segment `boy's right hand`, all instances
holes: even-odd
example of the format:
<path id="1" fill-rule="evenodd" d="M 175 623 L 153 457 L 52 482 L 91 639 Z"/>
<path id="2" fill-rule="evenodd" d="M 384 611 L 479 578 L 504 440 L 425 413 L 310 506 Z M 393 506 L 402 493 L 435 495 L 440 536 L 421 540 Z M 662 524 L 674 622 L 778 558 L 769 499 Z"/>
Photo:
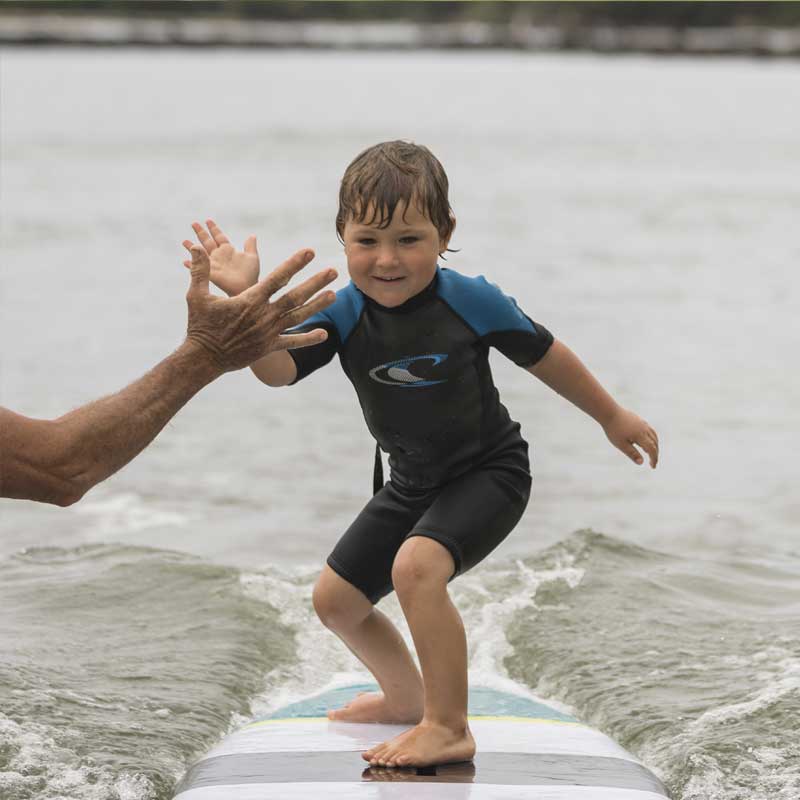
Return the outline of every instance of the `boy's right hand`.
<path id="1" fill-rule="evenodd" d="M 237 251 L 230 241 L 213 220 L 207 219 L 206 223 L 208 230 L 196 221 L 191 225 L 210 260 L 210 281 L 231 297 L 239 294 L 257 283 L 260 270 L 260 266 L 256 243 L 256 237 L 252 235 L 246 239 L 243 251 Z M 190 253 L 194 243 L 189 240 L 184 240 L 183 245 Z M 191 261 L 187 260 L 182 263 L 191 270 Z"/>
<path id="2" fill-rule="evenodd" d="M 313 345 L 326 340 L 328 334 L 322 327 L 305 333 L 284 333 L 289 329 L 301 324 L 335 302 L 335 292 L 321 290 L 338 276 L 334 269 L 325 270 L 284 292 L 273 301 L 273 296 L 285 288 L 293 276 L 306 266 L 315 255 L 308 249 L 299 251 L 255 285 L 233 298 L 223 298 L 209 294 L 210 260 L 207 252 L 200 244 L 192 247 L 191 282 L 187 295 L 188 311 L 187 342 L 204 350 L 219 373 L 243 368 L 276 351 Z"/>

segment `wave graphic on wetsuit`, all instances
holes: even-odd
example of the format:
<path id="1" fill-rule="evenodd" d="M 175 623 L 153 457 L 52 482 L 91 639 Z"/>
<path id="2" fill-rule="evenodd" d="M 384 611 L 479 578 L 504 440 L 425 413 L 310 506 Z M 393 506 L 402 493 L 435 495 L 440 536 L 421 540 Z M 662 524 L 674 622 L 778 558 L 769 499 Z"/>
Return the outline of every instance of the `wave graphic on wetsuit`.
<path id="1" fill-rule="evenodd" d="M 404 358 L 375 367 L 369 373 L 369 377 L 381 384 L 410 387 L 421 387 L 444 383 L 447 379 L 437 380 L 430 380 L 412 373 L 409 367 L 416 362 L 425 360 L 432 361 L 434 367 L 447 358 L 447 354 L 427 354 L 418 356 Z"/>

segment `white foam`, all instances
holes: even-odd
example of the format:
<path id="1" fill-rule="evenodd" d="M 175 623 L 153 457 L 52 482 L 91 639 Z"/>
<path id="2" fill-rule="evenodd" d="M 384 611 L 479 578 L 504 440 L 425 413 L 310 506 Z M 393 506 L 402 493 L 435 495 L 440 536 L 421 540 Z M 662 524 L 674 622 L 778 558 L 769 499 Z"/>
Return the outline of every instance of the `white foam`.
<path id="1" fill-rule="evenodd" d="M 124 493 L 107 496 L 101 499 L 88 500 L 74 506 L 70 512 L 91 517 L 93 521 L 90 532 L 99 536 L 117 536 L 126 532 L 137 532 L 157 527 L 170 526 L 183 527 L 189 523 L 189 518 L 183 514 L 155 507 L 151 501 L 146 501 L 135 493 Z"/>
<path id="2" fill-rule="evenodd" d="M 681 792 L 680 800 L 796 800 L 800 795 L 800 746 L 793 738 L 774 746 L 752 746 L 731 754 L 727 745 L 731 740 L 731 726 L 738 723 L 747 725 L 752 716 L 768 710 L 773 705 L 792 702 L 800 687 L 800 661 L 789 649 L 774 645 L 754 653 L 728 654 L 709 659 L 706 665 L 711 673 L 724 673 L 725 668 L 746 671 L 754 685 L 744 700 L 709 709 L 693 720 L 687 722 L 681 731 L 671 734 L 669 741 L 656 738 L 645 745 L 640 755 L 658 774 L 675 773 L 675 764 L 684 764 L 688 779 Z"/>
<path id="3" fill-rule="evenodd" d="M 52 732 L 44 725 L 27 721 L 21 724 L 8 718 L 0 712 L 0 750 L 12 754 L 4 772 L 0 772 L 0 798 L 27 797 L 46 797 L 55 800 L 105 800 L 112 797 L 121 800 L 155 800 L 157 793 L 151 781 L 144 775 L 116 774 L 111 766 L 96 767 L 86 763 L 84 758 L 70 748 L 57 743 Z"/>
<path id="4" fill-rule="evenodd" d="M 770 668 L 756 673 L 755 678 L 767 681 L 766 685 L 753 692 L 748 700 L 710 709 L 689 724 L 689 730 L 698 729 L 721 725 L 750 715 L 775 703 L 788 694 L 800 691 L 800 660 L 793 657 L 784 657 L 772 661 L 779 648 L 770 648 L 769 651 L 761 651 L 751 656 L 749 660 L 755 664 L 770 660 Z"/>
<path id="5" fill-rule="evenodd" d="M 279 612 L 281 623 L 295 630 L 296 649 L 298 660 L 289 670 L 278 668 L 269 672 L 265 679 L 266 686 L 261 695 L 253 701 L 253 711 L 256 716 L 266 715 L 279 708 L 298 701 L 321 691 L 373 680 L 371 676 L 336 636 L 323 627 L 316 616 L 310 599 L 317 572 L 299 568 L 291 570 L 273 568 L 266 574 L 242 574 L 240 580 L 246 594 L 270 605 Z"/>
<path id="6" fill-rule="evenodd" d="M 532 569 L 520 560 L 509 563 L 490 560 L 480 568 L 461 577 L 452 586 L 454 599 L 462 614 L 469 641 L 469 667 L 471 683 L 535 700 L 547 694 L 512 680 L 505 669 L 505 659 L 514 653 L 506 631 L 514 618 L 523 610 L 534 616 L 540 610 L 535 598 L 539 587 L 560 580 L 572 588 L 579 585 L 584 575 L 584 570 L 574 567 L 574 554 L 564 551 L 557 554 L 556 563 L 547 569 Z M 574 714 L 574 709 L 563 702 L 547 697 L 547 703 L 566 714 Z"/>
<path id="7" fill-rule="evenodd" d="M 241 574 L 240 581 L 246 594 L 278 609 L 281 623 L 294 629 L 298 662 L 289 668 L 278 668 L 267 674 L 265 690 L 253 703 L 253 711 L 259 717 L 314 694 L 374 679 L 337 637 L 322 626 L 313 610 L 311 596 L 318 569 L 298 568 L 292 570 L 272 568 L 266 573 Z M 506 635 L 507 627 L 521 610 L 536 612 L 535 594 L 542 585 L 561 580 L 573 589 L 582 581 L 584 570 L 574 567 L 574 556 L 566 551 L 558 555 L 556 563 L 547 569 L 533 570 L 520 561 L 490 561 L 451 584 L 453 599 L 463 617 L 469 644 L 469 670 L 471 683 L 532 699 L 537 697 L 529 688 L 510 679 L 503 662 L 514 651 Z M 414 650 L 406 622 L 395 596 L 391 595 L 380 602 L 380 608 L 396 624 L 413 654 Z M 566 713 L 575 712 L 563 703 L 547 699 L 553 706 Z"/>
<path id="8" fill-rule="evenodd" d="M 472 683 L 533 698 L 532 690 L 510 679 L 504 665 L 505 659 L 513 653 L 513 647 L 507 637 L 507 629 L 519 612 L 527 610 L 533 615 L 538 609 L 535 599 L 539 587 L 550 582 L 562 581 L 574 589 L 582 580 L 584 571 L 573 566 L 574 556 L 565 552 L 559 563 L 551 569 L 535 570 L 528 567 L 519 559 L 509 567 L 489 565 L 459 578 L 453 586 L 454 601 L 461 611 L 468 637 L 470 679 Z M 560 710 L 572 712 L 562 703 Z"/>
<path id="9" fill-rule="evenodd" d="M 689 757 L 691 776 L 681 791 L 680 800 L 796 800 L 800 793 L 800 771 L 796 756 L 788 758 L 786 750 L 769 750 L 766 760 L 762 759 L 764 747 L 750 752 L 739 760 L 735 768 L 726 768 L 709 754 L 694 754 Z"/>

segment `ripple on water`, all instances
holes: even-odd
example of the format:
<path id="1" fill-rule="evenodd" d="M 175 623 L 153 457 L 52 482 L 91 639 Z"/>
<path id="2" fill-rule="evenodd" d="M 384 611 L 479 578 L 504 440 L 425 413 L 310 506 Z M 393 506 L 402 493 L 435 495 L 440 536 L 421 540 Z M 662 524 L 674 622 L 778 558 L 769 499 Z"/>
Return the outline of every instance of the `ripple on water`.
<path id="1" fill-rule="evenodd" d="M 796 721 L 800 716 L 800 629 L 794 617 L 780 615 L 781 600 L 790 609 L 800 587 L 798 576 L 778 566 L 758 565 L 759 581 L 781 588 L 768 605 L 746 582 L 745 570 L 739 563 L 699 562 L 653 552 L 589 531 L 577 533 L 527 563 L 533 569 L 538 562 L 571 556 L 586 575 L 575 588 L 556 582 L 536 595 L 534 613 L 520 614 L 510 625 L 508 637 L 515 651 L 507 660 L 510 675 L 544 694 L 570 702 L 579 716 L 605 731 L 652 766 L 679 800 L 752 800 L 757 797 L 797 798 L 800 785 Z"/>
<path id="2" fill-rule="evenodd" d="M 16 799 L 59 797 L 89 800 L 166 800 L 181 770 L 236 723 L 252 714 L 260 716 L 318 690 L 365 679 L 364 670 L 348 650 L 316 620 L 310 599 L 318 566 L 239 572 L 178 553 L 112 545 L 30 550 L 0 565 L 0 605 L 5 633 L 16 646 L 0 668 L 3 714 L 0 718 L 0 795 Z M 702 562 L 659 553 L 590 531 L 580 531 L 532 558 L 490 560 L 451 584 L 468 633 L 471 681 L 510 691 L 540 694 L 612 736 L 653 768 L 678 800 L 796 800 L 800 783 L 796 722 L 800 711 L 800 630 L 788 613 L 799 585 L 791 564 Z M 390 595 L 380 606 L 410 638 L 395 597 Z M 777 588 L 769 608 L 745 584 L 750 580 Z"/>
<path id="3" fill-rule="evenodd" d="M 3 699 L 0 721 L 0 797 L 17 799 L 54 797 L 95 800 L 161 800 L 170 797 L 173 783 L 190 761 L 214 743 L 238 715 L 249 715 L 251 698 L 263 687 L 264 673 L 292 657 L 293 640 L 270 606 L 244 596 L 237 570 L 206 564 L 192 556 L 143 548 L 99 545 L 80 548 L 30 550 L 0 565 L 0 629 L 6 644 L 0 670 L 0 695 Z"/>

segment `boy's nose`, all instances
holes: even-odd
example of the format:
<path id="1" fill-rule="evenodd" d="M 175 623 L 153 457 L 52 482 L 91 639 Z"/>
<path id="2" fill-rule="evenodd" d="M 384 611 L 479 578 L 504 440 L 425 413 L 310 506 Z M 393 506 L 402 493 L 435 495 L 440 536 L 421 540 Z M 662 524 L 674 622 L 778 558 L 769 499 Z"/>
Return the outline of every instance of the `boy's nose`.
<path id="1" fill-rule="evenodd" d="M 376 265 L 380 267 L 389 267 L 394 266 L 397 262 L 397 253 L 395 248 L 391 247 L 381 247 L 378 251 L 376 258 Z"/>

